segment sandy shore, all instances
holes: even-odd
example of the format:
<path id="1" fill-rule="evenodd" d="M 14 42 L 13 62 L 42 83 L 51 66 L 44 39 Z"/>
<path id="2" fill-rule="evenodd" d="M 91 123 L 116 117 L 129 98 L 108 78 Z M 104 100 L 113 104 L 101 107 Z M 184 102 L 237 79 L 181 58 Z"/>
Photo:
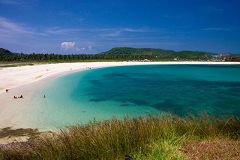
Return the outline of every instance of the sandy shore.
<path id="1" fill-rule="evenodd" d="M 13 67 L 5 68 L 0 68 L 0 94 L 5 92 L 6 89 L 10 89 L 14 88 L 28 84 L 44 79 L 48 77 L 55 76 L 65 73 L 75 71 L 80 71 L 90 69 L 113 66 L 139 65 L 158 64 L 240 64 L 240 62 L 88 62 L 84 63 L 70 63 L 48 64 L 41 65 L 27 66 Z"/>
<path id="2" fill-rule="evenodd" d="M 25 128 L 29 126 L 22 121 L 29 113 L 27 107 L 32 106 L 30 105 L 32 95 L 37 89 L 43 85 L 48 82 L 49 78 L 55 78 L 64 74 L 70 73 L 76 71 L 80 71 L 97 68 L 106 67 L 116 66 L 137 65 L 142 65 L 157 64 L 161 65 L 170 64 L 240 64 L 240 63 L 230 62 L 86 62 L 84 63 L 68 63 L 50 64 L 46 64 L 30 66 L 11 67 L 5 68 L 0 68 L 0 129 L 5 127 L 20 128 Z M 18 96 L 22 94 L 24 95 L 24 99 L 19 100 L 13 99 L 14 94 Z M 10 89 L 8 93 L 5 92 L 6 89 Z"/>
<path id="3" fill-rule="evenodd" d="M 30 113 L 26 113 L 26 106 L 31 106 L 30 101 L 31 103 L 31 97 L 34 92 L 40 87 L 46 83 L 47 83 L 50 78 L 55 78 L 64 74 L 71 73 L 71 72 L 80 71 L 97 68 L 115 66 L 137 65 L 162 64 L 160 65 L 169 64 L 240 64 L 240 63 L 228 62 L 88 62 L 84 63 L 66 63 L 52 64 L 48 64 L 29 66 L 25 66 L 4 68 L 0 68 L 0 128 L 8 127 L 12 127 L 16 128 L 20 127 L 24 127 L 21 121 L 22 117 L 27 114 L 32 114 Z M 18 100 L 13 99 L 13 96 L 20 96 L 21 94 L 24 95 L 24 99 L 21 100 L 17 99 Z M 8 93 L 5 92 L 6 89 L 10 89 Z"/>

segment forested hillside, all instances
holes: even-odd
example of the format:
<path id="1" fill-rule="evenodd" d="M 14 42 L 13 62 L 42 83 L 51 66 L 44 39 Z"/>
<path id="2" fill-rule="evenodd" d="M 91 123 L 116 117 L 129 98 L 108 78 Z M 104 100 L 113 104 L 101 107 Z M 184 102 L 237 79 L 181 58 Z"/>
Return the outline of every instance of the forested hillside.
<path id="1" fill-rule="evenodd" d="M 118 48 L 114 48 L 108 51 L 96 54 L 68 54 L 64 55 L 60 54 L 41 54 L 31 53 L 33 54 L 13 53 L 6 49 L 0 48 L 0 61 L 5 62 L 61 62 L 90 61 L 223 61 L 221 60 L 232 61 L 239 60 L 239 58 L 235 56 L 221 56 L 217 54 L 205 52 L 193 51 L 179 51 L 167 50 L 147 48 L 136 48 L 120 47 Z"/>

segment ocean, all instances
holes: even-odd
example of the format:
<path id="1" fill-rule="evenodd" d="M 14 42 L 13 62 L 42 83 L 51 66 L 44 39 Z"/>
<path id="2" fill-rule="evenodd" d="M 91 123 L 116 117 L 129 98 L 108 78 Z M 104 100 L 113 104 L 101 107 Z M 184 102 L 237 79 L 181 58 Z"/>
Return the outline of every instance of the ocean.
<path id="1" fill-rule="evenodd" d="M 91 121 L 107 120 L 113 118 L 118 118 L 144 116 L 151 114 L 157 114 L 164 115 L 169 113 L 174 115 L 183 116 L 207 114 L 219 117 L 228 116 L 240 116 L 240 65 L 148 65 L 140 66 L 133 66 L 109 67 L 78 72 L 65 75 L 55 79 L 51 80 L 34 94 L 31 105 L 33 105 L 30 117 L 31 123 L 41 128 L 60 128 L 77 124 L 85 124 Z M 42 97 L 46 94 L 46 98 Z"/>

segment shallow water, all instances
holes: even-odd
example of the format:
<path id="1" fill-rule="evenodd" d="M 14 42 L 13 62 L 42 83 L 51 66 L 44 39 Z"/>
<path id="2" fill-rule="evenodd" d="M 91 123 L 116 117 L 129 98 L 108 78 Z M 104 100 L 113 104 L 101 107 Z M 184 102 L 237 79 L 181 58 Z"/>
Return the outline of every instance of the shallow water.
<path id="1" fill-rule="evenodd" d="M 100 120 L 116 117 L 121 118 L 127 115 L 131 117 L 142 115 L 146 115 L 150 113 L 161 113 L 159 114 L 172 113 L 181 116 L 185 116 L 189 114 L 198 115 L 204 113 L 216 116 L 230 116 L 228 115 L 240 116 L 240 65 L 149 65 L 145 66 L 134 66 L 112 67 L 90 70 L 82 72 L 74 73 L 53 80 L 36 92 L 31 105 L 33 105 L 30 117 L 31 123 L 40 128 L 60 128 L 67 125 L 71 125 L 79 123 L 86 123 L 93 119 Z M 46 98 L 42 97 L 46 94 Z"/>

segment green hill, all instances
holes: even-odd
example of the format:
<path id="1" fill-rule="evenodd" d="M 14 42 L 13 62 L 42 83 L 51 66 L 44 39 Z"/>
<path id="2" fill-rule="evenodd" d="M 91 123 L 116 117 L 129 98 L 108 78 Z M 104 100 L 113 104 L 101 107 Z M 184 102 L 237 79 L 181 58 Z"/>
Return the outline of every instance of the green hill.
<path id="1" fill-rule="evenodd" d="M 13 60 L 13 59 L 16 55 L 16 54 L 6 49 L 2 48 L 0 48 L 0 61 L 9 61 Z"/>
<path id="2" fill-rule="evenodd" d="M 118 48 L 114 48 L 108 51 L 102 53 L 100 54 L 105 54 L 106 56 L 110 56 L 111 54 L 114 58 L 114 54 L 116 57 L 117 55 L 121 57 L 129 57 L 130 59 L 133 57 L 141 56 L 147 58 L 148 58 L 151 60 L 172 60 L 176 59 L 181 60 L 206 60 L 210 58 L 211 58 L 214 53 L 205 52 L 193 51 L 181 51 L 165 50 L 161 49 L 143 48 L 132 48 L 124 47 L 120 47 Z"/>
<path id="3" fill-rule="evenodd" d="M 171 54 L 175 53 L 175 51 L 169 50 L 156 49 L 148 48 L 137 48 L 121 47 L 116 47 L 118 48 L 113 48 L 110 50 L 102 53 L 105 54 L 125 54 L 142 55 L 158 55 Z"/>
<path id="4" fill-rule="evenodd" d="M 13 55 L 15 54 L 10 51 L 6 49 L 2 48 L 0 48 L 0 56 L 7 55 Z"/>

